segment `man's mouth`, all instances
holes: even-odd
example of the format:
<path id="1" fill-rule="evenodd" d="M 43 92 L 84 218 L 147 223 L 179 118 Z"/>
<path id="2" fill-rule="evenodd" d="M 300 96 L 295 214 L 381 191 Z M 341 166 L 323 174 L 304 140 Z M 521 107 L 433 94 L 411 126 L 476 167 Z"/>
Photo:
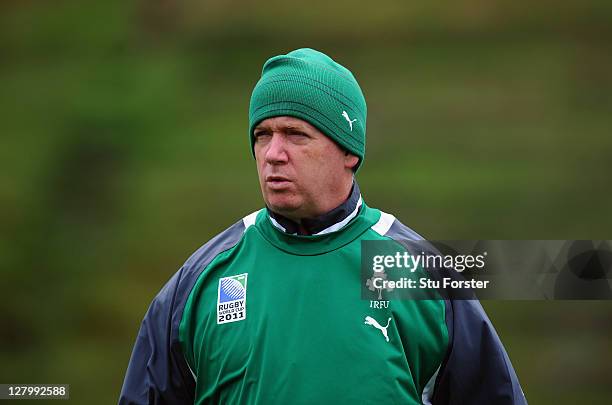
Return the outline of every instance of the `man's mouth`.
<path id="1" fill-rule="evenodd" d="M 265 180 L 268 187 L 274 190 L 278 190 L 283 189 L 289 186 L 291 182 L 292 181 L 287 178 L 282 176 L 267 176 Z"/>

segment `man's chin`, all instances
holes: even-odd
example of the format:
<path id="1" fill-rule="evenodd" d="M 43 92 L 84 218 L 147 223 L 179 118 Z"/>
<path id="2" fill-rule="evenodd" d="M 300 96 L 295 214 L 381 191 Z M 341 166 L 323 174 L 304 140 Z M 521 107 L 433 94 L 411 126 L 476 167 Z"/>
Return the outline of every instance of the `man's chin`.
<path id="1" fill-rule="evenodd" d="M 284 216 L 291 216 L 298 211 L 301 206 L 299 202 L 294 199 L 288 198 L 272 198 L 267 201 L 267 206 L 274 212 Z"/>

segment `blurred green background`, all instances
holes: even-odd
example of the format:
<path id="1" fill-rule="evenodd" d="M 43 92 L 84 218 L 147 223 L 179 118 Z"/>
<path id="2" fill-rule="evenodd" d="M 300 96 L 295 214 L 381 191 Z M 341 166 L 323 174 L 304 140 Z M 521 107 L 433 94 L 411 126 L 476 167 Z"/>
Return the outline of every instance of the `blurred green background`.
<path id="1" fill-rule="evenodd" d="M 423 1 L 330 2 L 180 1 L 53 1 L 17 0 L 0 2 L 0 159 L 2 163 L 0 197 L 0 383 L 70 383 L 73 403 L 106 404 L 116 401 L 141 318 L 160 287 L 194 250 L 235 221 L 262 206 L 246 134 L 248 99 L 266 58 L 304 46 L 322 50 L 356 73 L 369 106 L 367 159 L 357 178 L 367 203 L 393 214 L 422 234 L 433 239 L 612 239 L 612 191 L 609 184 L 612 171 L 612 2 L 593 0 L 521 2 L 476 0 L 444 3 Z M 530 404 L 608 404 L 612 399 L 612 302 L 492 302 L 483 302 L 510 354 Z"/>

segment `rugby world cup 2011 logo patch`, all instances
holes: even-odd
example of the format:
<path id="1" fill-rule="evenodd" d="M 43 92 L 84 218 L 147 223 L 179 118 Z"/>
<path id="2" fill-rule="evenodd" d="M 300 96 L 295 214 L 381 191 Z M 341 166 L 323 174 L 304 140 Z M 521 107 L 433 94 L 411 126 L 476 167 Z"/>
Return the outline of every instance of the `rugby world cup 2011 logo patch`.
<path id="1" fill-rule="evenodd" d="M 229 323 L 244 320 L 246 317 L 246 305 L 247 279 L 248 273 L 237 275 L 219 279 L 217 309 L 217 324 Z"/>

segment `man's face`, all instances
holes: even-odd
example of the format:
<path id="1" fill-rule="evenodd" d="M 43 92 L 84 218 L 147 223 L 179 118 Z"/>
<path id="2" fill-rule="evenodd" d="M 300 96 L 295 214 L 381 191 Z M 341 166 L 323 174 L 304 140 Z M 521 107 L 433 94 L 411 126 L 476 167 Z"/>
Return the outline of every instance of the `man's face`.
<path id="1" fill-rule="evenodd" d="M 358 157 L 346 153 L 330 139 L 309 123 L 294 117 L 283 116 L 265 119 L 254 129 L 255 143 L 254 148 L 260 185 L 265 203 L 273 211 L 292 219 L 313 217 L 329 211 L 339 205 L 349 196 L 352 174 L 351 168 L 358 162 Z"/>

